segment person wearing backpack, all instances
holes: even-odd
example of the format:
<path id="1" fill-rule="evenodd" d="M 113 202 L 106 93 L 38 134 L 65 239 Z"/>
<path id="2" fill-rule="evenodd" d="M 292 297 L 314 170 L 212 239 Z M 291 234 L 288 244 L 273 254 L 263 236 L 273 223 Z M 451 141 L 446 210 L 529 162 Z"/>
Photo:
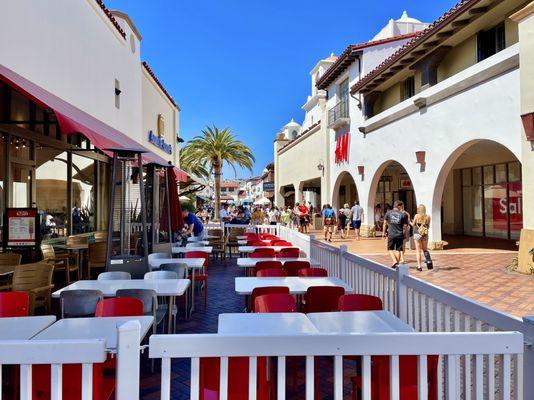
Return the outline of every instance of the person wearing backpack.
<path id="1" fill-rule="evenodd" d="M 417 270 L 421 272 L 422 270 L 422 255 L 424 255 L 426 265 L 429 270 L 433 269 L 433 263 L 428 250 L 428 236 L 431 217 L 426 214 L 426 207 L 420 203 L 417 208 L 417 213 L 414 217 L 413 224 L 414 239 L 416 247 Z"/>
<path id="2" fill-rule="evenodd" d="M 336 222 L 336 214 L 329 204 L 327 204 L 322 212 L 325 240 L 326 241 L 332 242 L 332 236 Z"/>

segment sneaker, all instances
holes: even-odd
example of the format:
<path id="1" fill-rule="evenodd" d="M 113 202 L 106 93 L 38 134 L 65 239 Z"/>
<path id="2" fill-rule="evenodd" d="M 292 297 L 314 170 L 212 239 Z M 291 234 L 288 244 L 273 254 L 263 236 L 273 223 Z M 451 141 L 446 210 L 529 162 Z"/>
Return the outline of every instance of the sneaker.
<path id="1" fill-rule="evenodd" d="M 396 268 L 400 265 L 397 263 L 394 264 L 390 267 L 393 269 L 398 269 Z"/>

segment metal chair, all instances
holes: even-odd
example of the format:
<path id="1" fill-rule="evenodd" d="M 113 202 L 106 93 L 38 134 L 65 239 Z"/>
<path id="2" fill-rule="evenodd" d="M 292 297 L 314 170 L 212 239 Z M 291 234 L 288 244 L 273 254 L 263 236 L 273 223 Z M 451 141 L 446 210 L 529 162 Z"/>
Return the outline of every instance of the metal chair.
<path id="1" fill-rule="evenodd" d="M 97 290 L 87 290 L 82 289 L 78 290 L 66 290 L 61 292 L 60 296 L 61 318 L 86 317 L 90 317 L 94 316 L 98 302 L 103 299 L 103 295 L 101 291 Z"/>
<path id="2" fill-rule="evenodd" d="M 101 281 L 110 280 L 127 280 L 131 279 L 131 274 L 127 272 L 123 271 L 112 271 L 108 272 L 104 272 L 99 274 L 97 278 L 97 280 Z"/>
<path id="3" fill-rule="evenodd" d="M 28 316 L 29 310 L 29 305 L 30 301 L 29 296 L 26 292 L 2 292 L 0 295 L 0 318 L 13 317 L 23 317 Z"/>
<path id="4" fill-rule="evenodd" d="M 174 263 L 165 263 L 160 265 L 160 270 L 163 271 L 172 271 L 176 273 L 179 280 L 180 279 L 185 279 L 187 275 L 187 264 L 186 264 L 178 262 Z"/>
<path id="5" fill-rule="evenodd" d="M 146 280 L 167 279 L 178 279 L 178 275 L 176 272 L 172 271 L 151 271 L 153 272 L 149 272 L 145 273 L 144 278 Z"/>

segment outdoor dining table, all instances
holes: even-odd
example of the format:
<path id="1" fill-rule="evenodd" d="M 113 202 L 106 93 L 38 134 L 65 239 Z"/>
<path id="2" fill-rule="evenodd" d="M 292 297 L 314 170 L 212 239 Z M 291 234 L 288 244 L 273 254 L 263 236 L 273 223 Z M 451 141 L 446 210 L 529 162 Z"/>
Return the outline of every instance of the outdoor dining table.
<path id="1" fill-rule="evenodd" d="M 172 253 L 175 254 L 184 254 L 189 252 L 198 251 L 207 252 L 205 253 L 211 254 L 213 249 L 213 246 L 205 246 L 201 247 L 172 247 Z"/>
<path id="2" fill-rule="evenodd" d="M 306 294 L 308 287 L 319 286 L 339 286 L 344 288 L 346 293 L 352 292 L 354 290 L 341 279 L 334 277 L 235 277 L 235 290 L 238 295 L 250 295 L 255 288 L 262 287 L 283 286 L 288 287 L 291 294 Z"/>
<path id="3" fill-rule="evenodd" d="M 283 249 L 288 248 L 293 248 L 297 247 L 292 245 L 286 246 L 247 246 L 246 245 L 238 247 L 238 251 L 241 253 L 251 253 L 255 251 L 257 249 L 266 249 L 264 248 L 270 249 L 274 249 L 275 252 L 278 252 Z"/>
<path id="4" fill-rule="evenodd" d="M 319 333 L 345 334 L 356 333 L 376 333 L 399 332 L 412 332 L 416 331 L 412 327 L 401 320 L 393 314 L 384 310 L 376 311 L 333 312 L 313 313 L 309 313 L 307 316 Z"/>
<path id="5" fill-rule="evenodd" d="M 61 292 L 68 290 L 98 290 L 102 292 L 104 297 L 114 297 L 117 290 L 124 289 L 150 289 L 155 291 L 157 296 L 169 298 L 168 306 L 169 314 L 168 320 L 169 332 L 172 326 L 172 312 L 175 301 L 175 297 L 182 296 L 192 283 L 189 279 L 153 279 L 148 280 L 140 279 L 129 279 L 124 280 L 81 280 L 73 283 L 59 290 L 52 293 L 52 297 L 56 298 L 60 297 Z"/>
<path id="6" fill-rule="evenodd" d="M 185 264 L 191 272 L 191 303 L 189 313 L 190 314 L 194 311 L 195 307 L 194 294 L 195 290 L 195 276 L 196 270 L 203 268 L 205 260 L 204 258 L 162 258 L 160 259 L 154 259 L 150 261 L 150 267 L 153 269 L 159 269 L 162 264 L 171 263 L 176 263 Z M 193 251 L 199 248 L 191 248 Z"/>
<path id="7" fill-rule="evenodd" d="M 78 266 L 81 278 L 82 277 L 84 277 L 83 270 L 83 252 L 89 248 L 89 243 L 73 243 L 71 244 L 54 244 L 53 246 L 60 249 L 77 252 L 78 259 Z"/>
<path id="8" fill-rule="evenodd" d="M 252 240 L 242 239 L 238 239 L 237 241 L 238 245 L 245 246 L 250 241 L 256 241 L 262 242 L 268 244 L 270 244 L 272 240 Z"/>
<path id="9" fill-rule="evenodd" d="M 10 317 L 4 318 L 0 318 L 0 340 L 29 340 L 43 330 L 53 324 L 56 320 L 56 316 L 50 315 L 45 316 Z"/>
<path id="10" fill-rule="evenodd" d="M 202 237 L 195 237 L 197 236 L 189 237 L 187 238 L 187 242 L 196 242 L 201 241 L 205 242 L 209 239 L 217 239 L 221 238 L 219 236 L 211 235 L 210 236 L 209 234 Z"/>
<path id="11" fill-rule="evenodd" d="M 315 260 L 311 258 L 273 258 L 275 257 L 267 258 L 254 258 L 247 257 L 243 258 L 237 258 L 237 266 L 243 268 L 251 268 L 255 267 L 258 262 L 263 261 L 279 261 L 283 264 L 289 261 L 305 261 L 309 262 L 311 267 L 320 267 L 320 263 Z"/>
<path id="12" fill-rule="evenodd" d="M 153 324 L 153 316 L 129 316 L 127 317 L 112 317 L 68 318 L 59 320 L 32 338 L 32 340 L 61 340 L 84 339 L 104 339 L 107 352 L 114 353 L 117 349 L 117 328 L 124 323 L 134 320 L 138 320 L 141 326 L 140 337 L 141 342 Z"/>
<path id="13" fill-rule="evenodd" d="M 219 314 L 218 323 L 218 334 L 235 334 L 256 335 L 260 336 L 265 335 L 313 334 L 318 332 L 316 328 L 304 314 L 295 312 L 293 313 L 231 313 Z"/>

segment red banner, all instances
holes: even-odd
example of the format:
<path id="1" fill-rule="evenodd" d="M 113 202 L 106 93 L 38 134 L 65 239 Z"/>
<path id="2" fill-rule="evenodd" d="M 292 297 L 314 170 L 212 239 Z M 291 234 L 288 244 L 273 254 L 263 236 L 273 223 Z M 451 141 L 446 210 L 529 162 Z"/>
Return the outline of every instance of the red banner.
<path id="1" fill-rule="evenodd" d="M 349 158 L 350 132 L 343 133 L 345 134 L 340 135 L 336 138 L 335 157 L 335 163 L 338 164 L 345 162 L 348 162 Z"/>

